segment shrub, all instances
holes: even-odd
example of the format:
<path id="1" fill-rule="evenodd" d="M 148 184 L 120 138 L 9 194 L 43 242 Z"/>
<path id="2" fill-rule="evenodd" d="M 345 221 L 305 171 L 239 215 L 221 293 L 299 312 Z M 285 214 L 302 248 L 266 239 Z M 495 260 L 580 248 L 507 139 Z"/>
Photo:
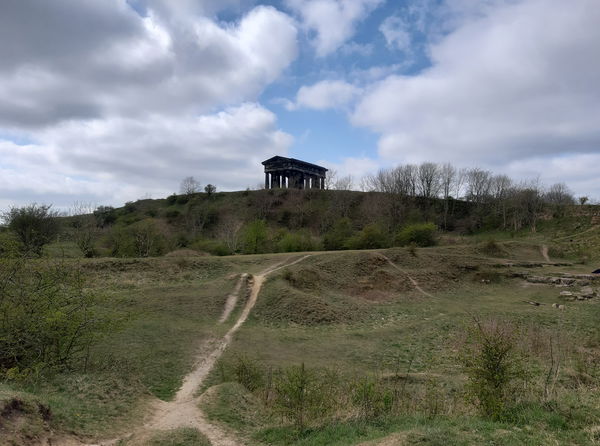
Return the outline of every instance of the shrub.
<path id="1" fill-rule="evenodd" d="M 96 222 L 96 226 L 102 228 L 114 224 L 117 218 L 116 212 L 114 208 L 110 206 L 100 206 L 93 212 Z"/>
<path id="2" fill-rule="evenodd" d="M 89 292 L 84 286 L 83 278 L 79 270 L 68 268 L 60 264 L 43 264 L 20 260 L 2 261 L 0 268 L 0 375 L 25 377 L 50 368 L 73 366 L 76 361 L 85 358 L 89 346 L 103 333 L 109 328 L 109 317 L 97 311 L 99 297 Z"/>
<path id="3" fill-rule="evenodd" d="M 277 243 L 277 250 L 280 252 L 293 252 L 310 251 L 315 249 L 315 246 L 311 238 L 310 234 L 306 231 L 302 231 L 298 232 L 285 232 L 283 236 L 279 240 Z"/>
<path id="4" fill-rule="evenodd" d="M 125 214 L 130 213 L 134 213 L 137 209 L 137 207 L 135 203 L 130 201 L 128 202 L 126 202 L 123 208 L 123 210 Z"/>
<path id="5" fill-rule="evenodd" d="M 176 203 L 177 201 L 177 195 L 175 194 L 170 194 L 166 199 L 166 201 L 168 205 L 172 205 Z"/>
<path id="6" fill-rule="evenodd" d="M 197 239 L 190 247 L 193 249 L 200 251 L 209 253 L 213 255 L 222 256 L 231 255 L 232 253 L 225 243 L 219 240 Z"/>
<path id="7" fill-rule="evenodd" d="M 325 250 L 337 250 L 344 249 L 348 240 L 353 235 L 352 222 L 349 218 L 342 218 L 336 222 L 330 230 L 325 234 L 323 242 Z"/>
<path id="8" fill-rule="evenodd" d="M 0 258 L 13 258 L 19 256 L 21 251 L 21 247 L 17 238 L 15 234 L 9 231 L 4 231 L 0 230 Z"/>
<path id="9" fill-rule="evenodd" d="M 406 226 L 400 230 L 396 236 L 395 241 L 395 246 L 406 246 L 412 244 L 422 247 L 432 246 L 436 244 L 435 235 L 437 229 L 435 224 L 431 223 L 425 223 L 421 224 L 414 224 Z"/>
<path id="10" fill-rule="evenodd" d="M 167 210 L 164 215 L 167 219 L 169 223 L 173 223 L 176 220 L 181 216 L 181 212 L 179 210 L 175 209 L 170 209 L 172 210 Z"/>
<path id="11" fill-rule="evenodd" d="M 253 392 L 261 388 L 265 385 L 265 375 L 263 370 L 257 362 L 246 357 L 239 356 L 234 363 L 233 367 L 236 379 L 236 380 L 250 391 Z"/>
<path id="12" fill-rule="evenodd" d="M 502 247 L 497 241 L 492 238 L 490 238 L 483 244 L 482 251 L 486 254 L 490 256 L 501 256 L 506 254 L 505 250 Z"/>
<path id="13" fill-rule="evenodd" d="M 34 203 L 20 208 L 16 207 L 11 208 L 4 216 L 7 226 L 16 236 L 25 255 L 41 255 L 43 246 L 50 242 L 58 233 L 59 227 L 57 219 L 58 213 L 51 210 L 51 205 L 38 205 Z"/>
<path id="14" fill-rule="evenodd" d="M 378 224 L 369 224 L 355 234 L 345 243 L 345 247 L 349 249 L 372 249 L 385 248 L 389 246 L 388 236 Z"/>
<path id="15" fill-rule="evenodd" d="M 156 223 L 152 220 L 144 220 L 131 225 L 125 228 L 121 227 L 117 227 L 112 230 L 109 237 L 109 243 L 111 246 L 111 252 L 113 256 L 120 257 L 143 257 L 158 256 L 164 253 L 166 246 L 166 241 L 164 237 L 157 228 Z"/>
<path id="16" fill-rule="evenodd" d="M 248 224 L 243 233 L 243 250 L 245 254 L 254 254 L 266 252 L 268 239 L 267 226 L 265 220 L 256 220 Z"/>
<path id="17" fill-rule="evenodd" d="M 394 400 L 392 392 L 375 379 L 368 377 L 363 377 L 356 382 L 353 387 L 353 392 L 352 399 L 359 411 L 360 417 L 369 420 L 378 418 L 391 412 Z"/>
<path id="18" fill-rule="evenodd" d="M 327 401 L 327 394 L 316 374 L 312 371 L 305 368 L 304 363 L 300 366 L 293 366 L 286 369 L 278 376 L 275 385 L 277 397 L 275 402 L 277 407 L 282 414 L 293 422 L 295 426 L 298 430 L 303 431 L 311 421 L 321 418 L 328 410 L 330 401 Z"/>
<path id="19" fill-rule="evenodd" d="M 520 357 L 516 350 L 516 334 L 513 326 L 495 321 L 484 323 L 476 321 L 476 326 L 468 331 L 468 338 L 463 355 L 463 365 L 468 378 L 467 387 L 467 397 L 476 404 L 484 416 L 494 419 L 499 419 L 504 415 L 508 404 L 515 394 L 515 382 L 524 375 Z"/>

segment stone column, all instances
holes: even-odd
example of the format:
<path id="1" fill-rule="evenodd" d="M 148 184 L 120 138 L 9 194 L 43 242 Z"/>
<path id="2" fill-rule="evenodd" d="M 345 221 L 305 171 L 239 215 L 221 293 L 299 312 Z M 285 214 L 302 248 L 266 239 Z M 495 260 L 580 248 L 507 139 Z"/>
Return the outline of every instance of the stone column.
<path id="1" fill-rule="evenodd" d="M 269 183 L 269 173 L 265 173 L 265 189 L 269 189 L 270 184 Z"/>

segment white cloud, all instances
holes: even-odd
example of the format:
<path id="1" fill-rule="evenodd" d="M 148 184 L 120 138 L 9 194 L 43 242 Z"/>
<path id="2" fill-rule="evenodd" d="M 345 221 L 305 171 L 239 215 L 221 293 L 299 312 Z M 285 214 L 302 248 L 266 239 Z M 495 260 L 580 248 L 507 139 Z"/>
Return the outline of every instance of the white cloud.
<path id="1" fill-rule="evenodd" d="M 382 23 L 379 29 L 384 36 L 389 47 L 395 48 L 405 52 L 410 52 L 412 42 L 412 38 L 409 26 L 402 17 L 396 16 L 390 16 Z"/>
<path id="2" fill-rule="evenodd" d="M 355 183 L 353 188 L 358 189 L 359 183 L 361 178 L 368 174 L 371 174 L 378 170 L 381 166 L 378 161 L 368 157 L 345 157 L 340 162 L 336 163 L 324 160 L 319 161 L 318 164 L 336 171 L 338 178 L 344 177 L 350 175 L 353 177 Z"/>
<path id="3" fill-rule="evenodd" d="M 486 8 L 464 17 L 457 29 L 430 47 L 432 67 L 414 76 L 392 75 L 370 87 L 353 113 L 352 122 L 380 133 L 379 154 L 386 162 L 452 161 L 458 164 L 479 164 L 499 169 L 519 160 L 537 159 L 539 172 L 555 168 L 550 159 L 600 153 L 600 86 L 597 81 L 600 77 L 600 60 L 597 56 L 600 39 L 600 6 L 596 0 L 527 0 L 519 2 L 507 1 L 486 2 Z"/>
<path id="4" fill-rule="evenodd" d="M 232 23 L 217 22 L 205 14 L 220 9 L 219 2 L 198 2 L 190 0 L 175 3 L 162 0 L 141 0 L 135 3 L 146 7 L 144 14 L 138 14 L 126 0 L 101 1 L 57 0 L 42 3 L 32 0 L 1 3 L 0 13 L 0 187 L 13 202 L 74 200 L 77 193 L 113 203 L 140 197 L 147 192 L 163 195 L 176 189 L 179 176 L 196 175 L 200 181 L 213 182 L 223 189 L 246 187 L 260 177 L 260 158 L 276 153 L 285 154 L 292 137 L 277 130 L 275 116 L 255 102 L 265 87 L 280 77 L 297 55 L 297 29 L 293 18 L 271 7 L 257 6 Z M 30 144 L 22 146 L 9 142 L 7 135 L 16 135 Z"/>
<path id="5" fill-rule="evenodd" d="M 299 89 L 295 103 L 287 103 L 286 107 L 290 110 L 294 110 L 300 108 L 308 108 L 317 110 L 338 109 L 348 106 L 361 92 L 360 88 L 340 80 L 325 80 L 310 86 L 304 86 Z"/>
<path id="6" fill-rule="evenodd" d="M 36 197 L 36 201 L 53 201 L 59 206 L 68 206 L 78 200 L 117 204 L 146 195 L 163 196 L 178 189 L 179 180 L 193 174 L 200 182 L 217 184 L 220 189 L 232 189 L 253 185 L 261 176 L 260 162 L 274 154 L 285 155 L 293 137 L 276 129 L 276 115 L 256 104 L 247 103 L 215 114 L 168 118 L 157 116 L 144 119 L 122 118 L 67 122 L 43 131 L 40 135 L 42 142 L 19 146 L 7 141 L 0 141 L 0 186 L 5 199 L 16 201 Z"/>
<path id="7" fill-rule="evenodd" d="M 213 107 L 255 99 L 265 86 L 274 81 L 295 58 L 297 50 L 295 25 L 290 17 L 270 7 L 258 7 L 252 10 L 237 23 L 222 25 L 202 16 L 191 16 L 183 23 L 169 21 L 150 10 L 147 18 L 139 16 L 123 2 L 83 2 L 72 0 L 60 0 L 46 3 L 41 7 L 31 0 L 26 0 L 3 7 L 0 17 L 0 27 L 6 36 L 0 40 L 0 56 L 4 60 L 0 72 L 0 126 L 46 126 L 65 120 L 119 115 L 126 116 L 156 113 L 168 115 L 209 110 Z M 93 22 L 88 16 L 97 17 Z"/>
<path id="8" fill-rule="evenodd" d="M 335 51 L 354 35 L 357 23 L 363 20 L 377 7 L 382 4 L 384 0 L 286 0 L 287 5 L 301 16 L 302 22 L 307 29 L 316 34 L 312 42 L 319 57 L 324 57 Z"/>

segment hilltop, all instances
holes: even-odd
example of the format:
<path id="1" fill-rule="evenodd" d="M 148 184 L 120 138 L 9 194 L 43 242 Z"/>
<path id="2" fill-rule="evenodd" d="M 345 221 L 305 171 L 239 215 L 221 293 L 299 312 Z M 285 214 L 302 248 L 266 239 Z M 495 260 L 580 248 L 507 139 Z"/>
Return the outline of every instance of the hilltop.
<path id="1" fill-rule="evenodd" d="M 119 208 L 100 207 L 91 213 L 63 218 L 61 242 L 51 247 L 51 252 L 80 256 L 144 257 L 166 255 L 195 255 L 208 254 L 219 255 L 347 249 L 383 248 L 413 244 L 420 246 L 466 237 L 499 239 L 530 238 L 548 243 L 550 247 L 572 257 L 591 258 L 597 255 L 594 249 L 600 242 L 596 229 L 600 223 L 600 207 L 592 205 L 556 205 L 539 201 L 532 210 L 521 203 L 493 200 L 483 203 L 461 200 L 402 196 L 393 193 L 332 190 L 310 190 L 276 189 L 272 190 L 183 194 L 155 200 L 149 199 L 130 202 Z M 424 240 L 413 231 L 425 230 Z"/>

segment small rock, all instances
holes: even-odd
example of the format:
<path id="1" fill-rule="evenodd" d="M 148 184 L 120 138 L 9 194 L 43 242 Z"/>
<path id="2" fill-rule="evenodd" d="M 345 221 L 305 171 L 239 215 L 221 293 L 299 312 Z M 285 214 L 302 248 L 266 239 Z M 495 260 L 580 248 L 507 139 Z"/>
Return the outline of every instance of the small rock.
<path id="1" fill-rule="evenodd" d="M 573 296 L 573 293 L 569 291 L 561 291 L 560 294 L 560 296 L 568 297 Z"/>
<path id="2" fill-rule="evenodd" d="M 584 286 L 586 287 L 582 287 L 580 291 L 580 295 L 585 298 L 591 298 L 595 297 L 595 293 L 592 287 L 588 286 Z"/>
<path id="3" fill-rule="evenodd" d="M 554 308 L 558 308 L 559 305 L 555 303 L 553 303 L 552 306 Z"/>
<path id="4" fill-rule="evenodd" d="M 566 308 L 566 306 L 561 304 L 561 305 L 558 306 L 558 309 L 561 310 L 565 310 Z"/>

